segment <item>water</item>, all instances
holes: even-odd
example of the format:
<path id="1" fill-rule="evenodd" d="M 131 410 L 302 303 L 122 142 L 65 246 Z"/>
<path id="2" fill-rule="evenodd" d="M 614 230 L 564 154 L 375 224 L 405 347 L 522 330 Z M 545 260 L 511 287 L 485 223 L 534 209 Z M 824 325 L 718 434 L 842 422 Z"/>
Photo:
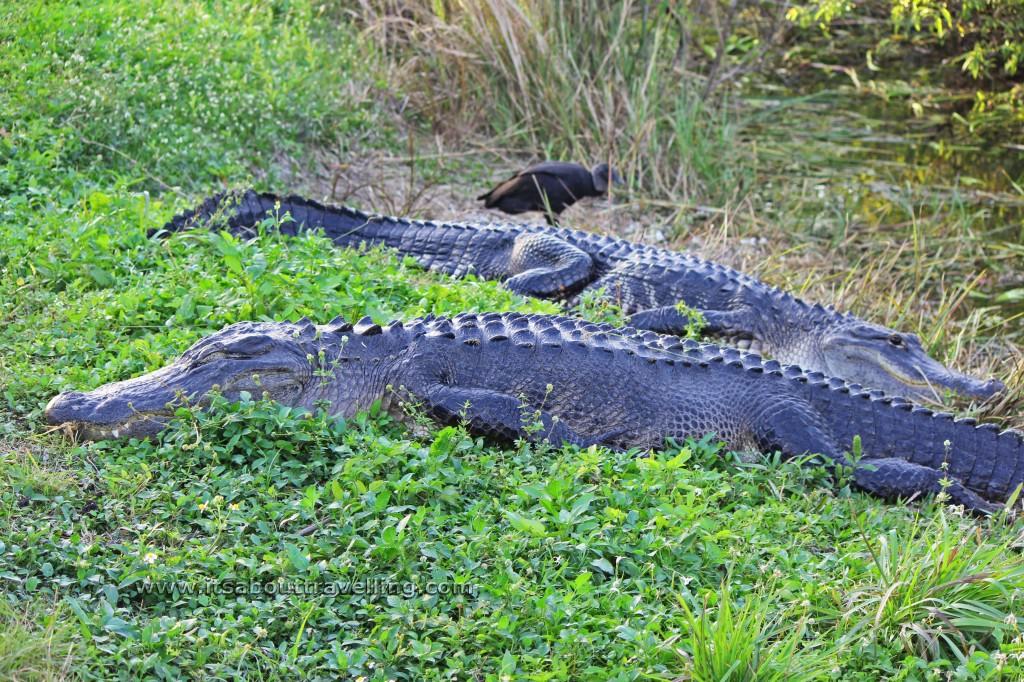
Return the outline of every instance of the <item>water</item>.
<path id="1" fill-rule="evenodd" d="M 982 265 L 990 273 L 970 295 L 968 307 L 994 307 L 1019 330 L 1024 329 L 1024 228 L 1024 139 L 983 136 L 951 121 L 952 112 L 969 110 L 972 95 L 932 90 L 887 99 L 861 89 L 802 83 L 803 93 L 772 84 L 759 86 L 747 101 L 757 108 L 742 130 L 758 143 L 763 164 L 781 177 L 778 187 L 792 187 L 795 180 L 813 183 L 820 192 L 801 208 L 802 216 L 824 232 L 862 228 L 883 230 L 895 236 L 907 236 L 925 222 L 935 243 L 977 240 L 998 257 Z"/>
<path id="2" fill-rule="evenodd" d="M 761 86 L 762 94 L 746 100 L 759 110 L 749 118 L 748 130 L 759 139 L 774 140 L 783 152 L 799 149 L 803 166 L 823 179 L 870 177 L 876 184 L 873 191 L 889 191 L 903 197 L 908 188 L 921 203 L 936 199 L 954 199 L 989 208 L 1000 225 L 1012 224 L 1017 230 L 1017 243 L 1024 241 L 1019 231 L 1024 214 L 1024 139 L 985 139 L 967 132 L 963 126 L 950 124 L 950 113 L 968 106 L 964 95 L 931 95 L 929 108 L 916 109 L 903 98 L 887 98 L 842 87 L 802 95 L 779 87 Z"/>

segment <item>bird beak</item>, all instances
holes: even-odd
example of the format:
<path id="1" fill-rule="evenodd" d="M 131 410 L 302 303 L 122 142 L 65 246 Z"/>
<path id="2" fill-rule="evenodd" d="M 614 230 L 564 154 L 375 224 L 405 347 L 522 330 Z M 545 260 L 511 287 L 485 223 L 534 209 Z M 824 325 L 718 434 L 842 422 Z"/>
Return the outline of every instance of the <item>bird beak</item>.
<path id="1" fill-rule="evenodd" d="M 626 183 L 621 176 L 613 169 L 611 172 L 611 179 L 614 184 L 620 185 L 624 185 Z"/>

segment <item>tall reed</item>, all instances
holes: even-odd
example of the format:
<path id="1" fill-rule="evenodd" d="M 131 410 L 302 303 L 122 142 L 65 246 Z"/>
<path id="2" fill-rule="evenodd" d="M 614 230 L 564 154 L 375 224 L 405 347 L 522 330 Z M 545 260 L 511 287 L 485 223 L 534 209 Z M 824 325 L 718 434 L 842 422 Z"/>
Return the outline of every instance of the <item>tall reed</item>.
<path id="1" fill-rule="evenodd" d="M 693 17 L 666 3 L 545 0 L 486 0 L 482 2 L 362 0 L 361 4 L 368 31 L 391 58 L 395 75 L 415 108 L 437 132 L 457 136 L 467 129 L 492 135 L 497 146 L 531 150 L 537 157 L 574 159 L 585 162 L 612 160 L 633 184 L 667 201 L 722 204 L 747 185 L 742 177 L 749 170 L 735 152 L 734 135 L 720 96 L 706 97 L 712 74 L 698 75 L 686 67 L 692 37 Z"/>

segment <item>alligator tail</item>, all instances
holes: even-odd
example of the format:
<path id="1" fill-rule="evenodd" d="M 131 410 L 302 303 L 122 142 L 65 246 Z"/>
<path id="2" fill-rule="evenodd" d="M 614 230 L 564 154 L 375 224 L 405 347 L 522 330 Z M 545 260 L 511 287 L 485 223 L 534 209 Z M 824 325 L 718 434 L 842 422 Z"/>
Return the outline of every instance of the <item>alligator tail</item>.
<path id="1" fill-rule="evenodd" d="M 343 206 L 329 206 L 295 195 L 284 196 L 247 190 L 243 192 L 219 193 L 206 199 L 195 208 L 177 215 L 162 228 L 151 232 L 150 236 L 196 228 L 223 229 L 239 237 L 255 237 L 260 225 L 271 217 L 282 234 L 293 236 L 308 230 L 320 230 L 338 246 L 351 247 L 383 245 L 415 258 L 423 268 L 459 277 L 474 272 L 485 278 L 503 278 L 508 276 L 508 250 L 517 233 L 515 229 L 497 230 L 467 226 L 413 221 L 366 213 Z"/>
<path id="2" fill-rule="evenodd" d="M 237 236 L 254 236 L 260 225 L 270 219 L 284 235 L 294 236 L 304 231 L 321 229 L 340 246 L 351 246 L 366 242 L 398 247 L 403 229 L 397 221 L 377 218 L 347 207 L 330 207 L 299 196 L 284 196 L 268 193 L 259 193 L 251 189 L 239 192 L 218 193 L 204 200 L 196 207 L 176 215 L 159 230 L 155 230 L 150 234 L 171 233 L 198 228 L 223 229 Z"/>
<path id="3" fill-rule="evenodd" d="M 842 447 L 850 451 L 855 436 L 860 436 L 863 458 L 894 457 L 945 473 L 988 500 L 1005 501 L 1024 481 L 1024 434 L 1013 430 L 1002 430 L 995 424 L 979 424 L 972 418 L 957 419 L 952 414 L 938 412 L 874 390 L 867 391 L 854 384 L 839 386 L 833 381 L 809 381 L 807 389 L 829 423 Z"/>
<path id="4" fill-rule="evenodd" d="M 219 227 L 232 233 L 242 235 L 254 231 L 260 221 L 266 217 L 267 208 L 273 208 L 273 202 L 265 201 L 270 195 L 261 195 L 249 190 L 243 193 L 233 192 L 219 192 L 205 199 L 197 206 L 176 215 L 161 228 L 150 231 L 150 237 L 199 228 L 211 229 Z"/>

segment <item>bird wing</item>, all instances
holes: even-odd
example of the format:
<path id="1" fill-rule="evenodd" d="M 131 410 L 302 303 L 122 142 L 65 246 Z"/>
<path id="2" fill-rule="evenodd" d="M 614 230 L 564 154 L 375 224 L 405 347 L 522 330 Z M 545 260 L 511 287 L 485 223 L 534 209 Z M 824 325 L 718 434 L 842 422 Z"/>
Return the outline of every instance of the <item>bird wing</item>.
<path id="1" fill-rule="evenodd" d="M 577 163 L 560 161 L 546 161 L 532 165 L 510 177 L 488 192 L 479 196 L 476 200 L 491 201 L 498 201 L 518 187 L 520 182 L 527 182 L 532 186 L 534 181 L 531 176 L 551 176 L 555 182 L 538 181 L 542 187 L 552 187 L 560 185 L 565 189 L 568 195 L 574 196 L 566 184 L 566 179 L 574 176 L 590 179 L 590 173 L 586 168 Z"/>
<path id="2" fill-rule="evenodd" d="M 567 183 L 564 175 L 549 172 L 535 171 L 527 172 L 529 169 L 520 174 L 523 182 L 529 183 L 532 187 L 536 181 L 538 187 L 548 195 L 553 195 L 555 188 L 560 187 L 563 189 L 567 197 L 571 197 L 575 201 L 580 198 L 570 187 Z"/>
<path id="3" fill-rule="evenodd" d="M 486 193 L 477 197 L 477 200 L 485 201 L 486 207 L 491 207 L 493 203 L 500 201 L 502 198 L 515 189 L 522 174 L 517 174 L 504 181 Z"/>

